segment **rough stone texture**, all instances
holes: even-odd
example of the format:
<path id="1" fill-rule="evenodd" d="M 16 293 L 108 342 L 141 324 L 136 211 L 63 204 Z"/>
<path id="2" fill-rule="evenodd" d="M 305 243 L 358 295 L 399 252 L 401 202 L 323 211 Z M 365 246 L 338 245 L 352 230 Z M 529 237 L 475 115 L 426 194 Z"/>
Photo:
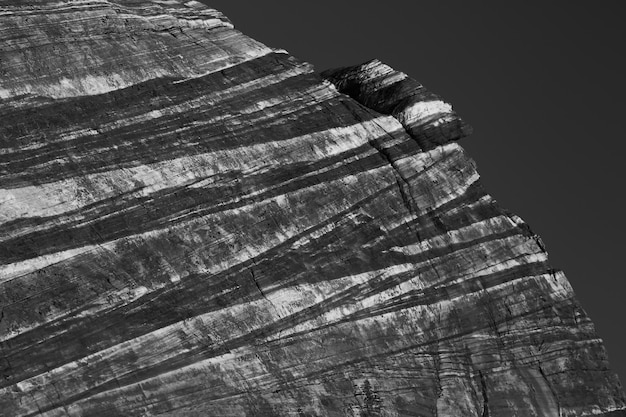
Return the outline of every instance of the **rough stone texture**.
<path id="1" fill-rule="evenodd" d="M 616 375 L 609 370 L 605 349 L 563 274 L 550 267 L 541 241 L 520 218 L 503 210 L 481 187 L 475 165 L 455 141 L 469 130 L 441 100 L 410 79 L 377 61 L 323 74 L 338 86 L 314 73 L 311 66 L 240 34 L 220 13 L 193 1 L 31 1 L 19 6 L 0 0 L 0 413 L 10 416 L 129 416 L 152 415 L 243 416 L 541 416 L 626 415 L 624 395 Z"/>
<path id="2" fill-rule="evenodd" d="M 435 147 L 471 134 L 472 128 L 457 116 L 451 105 L 443 101 L 441 97 L 429 91 L 419 83 L 405 74 L 397 71 L 377 60 L 373 60 L 366 63 L 352 67 L 324 71 L 321 75 L 333 82 L 339 91 L 350 96 L 364 105 L 380 113 L 394 116 L 404 127 L 409 135 L 413 137 L 424 150 L 430 150 Z"/>

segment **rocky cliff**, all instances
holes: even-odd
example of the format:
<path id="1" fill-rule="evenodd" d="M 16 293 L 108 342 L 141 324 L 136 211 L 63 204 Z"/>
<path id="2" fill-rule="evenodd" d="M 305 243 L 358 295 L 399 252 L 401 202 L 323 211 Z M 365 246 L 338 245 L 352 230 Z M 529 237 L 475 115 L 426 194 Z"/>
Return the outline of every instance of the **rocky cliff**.
<path id="1" fill-rule="evenodd" d="M 604 347 L 562 272 L 551 268 L 541 241 L 520 218 L 502 209 L 482 188 L 473 162 L 455 141 L 471 131 L 444 101 L 407 76 L 377 61 L 316 74 L 310 65 L 244 36 L 219 12 L 194 1 L 148 0 L 0 1 L 0 414 L 10 416 L 132 416 L 157 415 L 238 416 L 625 416 L 626 402 L 617 376 L 609 370 Z"/>

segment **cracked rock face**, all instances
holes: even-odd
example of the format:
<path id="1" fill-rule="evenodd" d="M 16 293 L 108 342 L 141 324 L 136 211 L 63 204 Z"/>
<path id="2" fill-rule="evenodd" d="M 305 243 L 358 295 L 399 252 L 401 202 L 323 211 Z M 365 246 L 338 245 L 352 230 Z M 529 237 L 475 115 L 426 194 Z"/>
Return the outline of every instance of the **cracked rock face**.
<path id="1" fill-rule="evenodd" d="M 378 61 L 316 74 L 310 65 L 244 36 L 220 13 L 197 2 L 127 0 L 31 1 L 19 4 L 0 0 L 0 414 L 11 416 L 121 416 L 168 415 L 227 416 L 625 416 L 626 403 L 618 377 L 609 370 L 605 349 L 562 272 L 551 268 L 541 241 L 520 218 L 502 209 L 482 188 L 473 162 L 455 141 L 471 131 L 443 100 L 412 79 Z"/>

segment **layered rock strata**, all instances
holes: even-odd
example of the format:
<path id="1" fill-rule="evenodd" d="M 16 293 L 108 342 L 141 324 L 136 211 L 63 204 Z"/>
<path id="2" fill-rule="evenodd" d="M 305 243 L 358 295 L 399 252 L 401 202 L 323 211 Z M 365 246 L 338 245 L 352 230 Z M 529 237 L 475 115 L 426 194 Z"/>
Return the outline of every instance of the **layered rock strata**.
<path id="1" fill-rule="evenodd" d="M 394 116 L 404 127 L 409 135 L 414 138 L 424 150 L 430 150 L 438 146 L 467 136 L 472 133 L 471 127 L 466 123 L 452 110 L 452 106 L 437 95 L 429 91 L 417 81 L 377 60 L 373 60 L 357 66 L 324 71 L 321 75 L 332 82 L 337 87 L 339 91 L 350 96 L 362 104 L 375 111 L 384 114 Z"/>
<path id="2" fill-rule="evenodd" d="M 414 81 L 377 61 L 317 76 L 310 65 L 244 36 L 221 13 L 195 2 L 126 0 L 34 1 L 18 5 L 0 0 L 0 411 L 10 416 L 132 416 L 157 415 L 243 416 L 543 416 L 626 415 L 624 395 L 616 375 L 609 370 L 605 349 L 562 272 L 551 268 L 541 241 L 520 218 L 503 210 L 482 188 L 473 162 L 455 141 L 470 130 L 445 103 Z"/>

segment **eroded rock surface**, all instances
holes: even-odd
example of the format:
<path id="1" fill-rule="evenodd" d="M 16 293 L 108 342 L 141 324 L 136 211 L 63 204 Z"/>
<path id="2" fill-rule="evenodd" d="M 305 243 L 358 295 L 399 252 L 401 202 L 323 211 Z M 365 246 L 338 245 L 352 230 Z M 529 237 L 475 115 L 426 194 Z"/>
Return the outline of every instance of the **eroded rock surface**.
<path id="1" fill-rule="evenodd" d="M 418 82 L 401 72 L 397 71 L 377 60 L 373 60 L 357 66 L 324 71 L 321 75 L 333 82 L 339 91 L 350 96 L 367 107 L 383 114 L 393 115 L 405 128 L 408 134 L 414 138 L 424 150 L 430 150 L 437 146 L 468 136 L 472 131 L 471 127 L 466 123 L 452 110 L 452 106 L 437 95 L 431 92 Z"/>
<path id="2" fill-rule="evenodd" d="M 318 76 L 309 65 L 239 34 L 222 14 L 193 1 L 31 1 L 20 5 L 0 0 L 0 413 L 10 416 L 98 416 L 187 415 L 210 416 L 547 416 L 624 415 L 625 397 L 591 321 L 579 305 L 563 273 L 551 268 L 541 241 L 518 216 L 507 213 L 483 189 L 472 161 L 455 141 L 470 131 L 442 100 L 402 74 L 376 61 Z"/>

